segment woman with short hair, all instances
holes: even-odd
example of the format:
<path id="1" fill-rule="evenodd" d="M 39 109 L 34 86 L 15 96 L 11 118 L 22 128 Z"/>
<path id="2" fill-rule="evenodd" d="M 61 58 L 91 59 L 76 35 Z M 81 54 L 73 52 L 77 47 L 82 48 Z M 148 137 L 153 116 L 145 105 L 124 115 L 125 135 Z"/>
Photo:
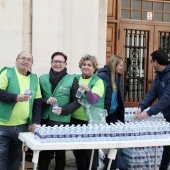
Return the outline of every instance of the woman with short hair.
<path id="1" fill-rule="evenodd" d="M 81 58 L 81 59 L 79 63 L 79 66 L 82 72 L 82 74 L 77 76 L 77 78 L 79 82 L 79 87 L 83 89 L 84 93 L 82 94 L 82 98 L 87 101 L 93 106 L 99 108 L 104 108 L 104 96 L 105 90 L 103 81 L 96 75 L 96 73 L 98 69 L 98 64 L 96 58 L 96 57 L 90 55 L 86 55 Z M 88 170 L 89 168 L 91 152 L 93 150 L 74 150 L 73 152 L 75 156 L 78 170 Z M 85 109 L 82 105 L 81 107 L 72 113 L 71 122 L 71 124 L 75 124 L 76 125 L 80 124 L 81 126 L 84 124 L 88 125 L 88 118 L 86 114 Z M 93 159 L 92 170 L 97 170 L 98 162 L 98 150 L 95 150 Z"/>

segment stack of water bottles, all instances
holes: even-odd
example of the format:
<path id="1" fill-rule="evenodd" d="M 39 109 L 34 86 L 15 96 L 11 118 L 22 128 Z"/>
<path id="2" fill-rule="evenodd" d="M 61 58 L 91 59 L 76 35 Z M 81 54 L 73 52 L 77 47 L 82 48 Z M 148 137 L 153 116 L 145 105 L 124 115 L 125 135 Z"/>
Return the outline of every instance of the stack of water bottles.
<path id="1" fill-rule="evenodd" d="M 134 115 L 138 108 L 136 107 L 132 107 L 134 108 L 125 108 L 125 122 L 140 122 L 140 120 L 136 119 L 134 119 Z M 163 115 L 161 112 L 156 115 L 150 116 L 152 117 L 148 117 L 144 119 L 142 120 L 144 121 L 154 121 L 159 120 L 157 121 L 165 120 Z M 143 110 L 146 111 L 150 108 L 145 109 L 147 110 Z"/>
<path id="2" fill-rule="evenodd" d="M 134 148 L 127 148 L 123 149 L 124 158 L 126 162 L 128 169 L 129 170 L 151 170 L 155 169 L 155 147 L 138 147 Z M 162 152 L 163 148 L 159 146 L 157 152 L 157 164 L 156 166 L 158 170 L 159 168 L 162 155 Z"/>
<path id="3" fill-rule="evenodd" d="M 34 134 L 35 139 L 41 142 L 42 143 L 46 143 L 67 142 L 85 142 L 96 141 L 94 142 L 101 141 L 120 141 L 139 140 L 150 139 L 169 138 L 170 136 L 170 123 L 167 122 L 163 120 L 156 120 L 154 121 L 149 121 L 133 122 L 129 122 L 121 123 L 123 122 L 118 122 L 115 124 L 97 124 L 91 125 L 91 124 L 82 126 L 78 125 L 77 126 L 73 125 L 69 126 L 70 125 L 63 126 L 63 125 L 51 127 L 52 126 L 39 126 L 35 129 Z"/>
<path id="4" fill-rule="evenodd" d="M 127 164 L 128 170 L 153 170 L 155 167 L 155 147 L 138 147 L 134 148 L 127 148 L 123 149 L 123 153 L 125 160 Z M 132 123 L 139 122 L 136 124 L 140 125 L 142 124 L 147 125 L 143 128 L 148 129 L 148 134 L 150 137 L 148 138 L 166 138 L 166 135 L 164 134 L 169 133 L 164 131 L 165 129 L 164 125 L 168 124 L 165 120 L 162 113 L 157 114 L 156 116 L 152 116 L 144 119 L 145 120 L 140 121 L 136 119 L 134 119 L 134 115 L 137 110 L 137 108 L 126 108 L 125 111 L 125 122 Z M 158 146 L 157 149 L 157 169 L 159 169 L 160 163 L 162 156 L 163 147 L 162 146 Z M 142 127 L 141 130 L 140 128 L 142 134 L 143 131 L 145 131 Z M 161 135 L 156 135 L 158 132 Z M 145 110 L 146 112 L 149 108 Z M 159 131 L 157 130 L 155 129 L 159 129 Z M 146 136 L 143 138 L 146 138 L 147 134 Z M 155 137 L 152 136 L 154 136 L 155 134 Z"/>

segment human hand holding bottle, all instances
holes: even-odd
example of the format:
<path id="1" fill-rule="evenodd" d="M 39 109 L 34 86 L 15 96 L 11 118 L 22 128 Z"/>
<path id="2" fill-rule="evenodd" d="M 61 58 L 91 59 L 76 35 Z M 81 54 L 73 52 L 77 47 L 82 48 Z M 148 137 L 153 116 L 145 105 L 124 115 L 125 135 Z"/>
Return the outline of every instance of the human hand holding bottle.
<path id="1" fill-rule="evenodd" d="M 81 98 L 83 93 L 85 92 L 89 92 L 90 90 L 88 86 L 83 84 L 81 86 L 80 84 L 78 91 L 77 89 L 76 97 L 80 99 Z"/>
<path id="2" fill-rule="evenodd" d="M 54 105 L 52 104 L 58 100 L 54 97 L 49 97 L 46 103 L 52 105 Z"/>
<path id="3" fill-rule="evenodd" d="M 25 94 L 18 94 L 16 100 L 18 102 L 27 102 L 30 98 L 30 96 Z"/>
<path id="4" fill-rule="evenodd" d="M 58 104 L 57 100 L 52 104 L 53 108 L 52 106 L 52 112 L 57 115 L 60 115 L 62 110 L 62 109 L 63 108 L 59 107 L 59 102 Z"/>
<path id="5" fill-rule="evenodd" d="M 83 84 L 78 87 L 82 88 L 85 92 L 89 92 L 90 90 L 90 89 L 87 85 Z"/>

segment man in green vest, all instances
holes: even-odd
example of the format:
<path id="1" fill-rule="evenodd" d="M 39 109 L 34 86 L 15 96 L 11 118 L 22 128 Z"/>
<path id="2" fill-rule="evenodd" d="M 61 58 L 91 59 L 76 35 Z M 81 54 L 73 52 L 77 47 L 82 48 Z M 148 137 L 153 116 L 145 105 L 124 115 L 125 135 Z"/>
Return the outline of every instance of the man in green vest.
<path id="1" fill-rule="evenodd" d="M 61 52 L 55 52 L 51 57 L 51 68 L 48 74 L 45 74 L 40 77 L 40 86 L 43 100 L 42 101 L 43 106 L 42 113 L 42 124 L 46 124 L 48 126 L 61 125 L 65 125 L 70 123 L 71 113 L 73 112 L 80 107 L 80 105 L 76 96 L 77 89 L 79 88 L 78 81 L 73 75 L 68 75 L 66 67 L 67 63 L 67 56 Z M 52 151 L 41 151 L 40 153 L 38 165 L 39 170 L 48 170 L 48 166 L 51 160 L 49 156 L 51 152 Z M 56 165 L 55 169 L 58 170 L 64 170 L 65 166 L 65 151 L 63 150 L 57 150 L 59 151 L 55 151 L 55 159 Z M 53 106 L 52 106 L 57 100 L 59 107 L 58 106 L 56 110 L 53 110 Z"/>
<path id="2" fill-rule="evenodd" d="M 32 124 L 33 130 L 37 124 L 40 124 L 41 114 L 41 95 L 40 88 L 37 75 L 30 72 L 33 62 L 33 58 L 31 54 L 27 52 L 23 51 L 18 56 L 16 59 L 16 66 L 11 68 L 5 67 L 1 70 L 0 75 L 0 167 L 4 170 L 18 170 L 20 163 L 22 155 L 22 142 L 18 138 L 19 132 L 28 132 L 28 124 Z"/>

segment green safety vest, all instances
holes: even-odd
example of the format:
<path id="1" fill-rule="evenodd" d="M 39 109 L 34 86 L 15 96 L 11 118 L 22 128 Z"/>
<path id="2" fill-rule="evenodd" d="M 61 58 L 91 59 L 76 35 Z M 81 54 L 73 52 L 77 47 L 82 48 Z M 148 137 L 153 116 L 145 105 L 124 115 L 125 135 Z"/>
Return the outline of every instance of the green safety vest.
<path id="1" fill-rule="evenodd" d="M 16 74 L 14 66 L 13 68 L 4 67 L 0 73 L 4 70 L 7 69 L 7 74 L 6 74 L 8 81 L 8 86 L 6 90 L 7 92 L 12 93 L 18 94 L 22 93 L 20 91 L 19 85 L 18 78 Z M 0 120 L 6 122 L 8 121 L 10 117 L 14 107 L 16 103 L 12 103 L 4 102 L 0 101 Z M 36 92 L 37 90 L 38 82 L 38 78 L 36 74 L 30 74 L 30 90 L 31 90 Z M 32 123 L 32 113 L 33 103 L 35 96 L 34 94 L 31 99 L 29 101 L 29 116 L 28 123 Z"/>
<path id="2" fill-rule="evenodd" d="M 58 102 L 60 107 L 68 105 L 70 102 L 70 93 L 75 76 L 67 74 L 60 80 L 55 89 L 52 94 L 51 86 L 52 88 L 52 86 L 49 80 L 50 79 L 50 75 L 49 74 L 45 74 L 40 77 L 40 85 L 43 99 L 44 98 L 54 97 L 56 98 Z M 50 120 L 61 122 L 70 122 L 71 114 L 71 113 L 67 116 L 59 115 L 55 115 L 52 111 L 52 106 L 50 105 L 51 106 L 45 107 L 42 111 L 42 119 L 46 119 L 49 117 Z"/>
<path id="3" fill-rule="evenodd" d="M 93 104 L 91 105 L 94 107 L 104 109 L 104 102 L 105 94 L 103 94 L 99 101 L 97 102 L 99 103 Z M 88 89 L 92 89 L 94 85 L 96 82 L 96 80 L 97 82 L 99 78 L 100 79 L 95 73 L 92 77 L 92 79 L 90 81 L 87 86 L 90 88 Z M 83 92 L 82 97 L 83 99 L 87 100 L 86 97 L 86 96 Z M 77 75 L 76 77 L 79 81 L 81 76 L 81 75 Z M 84 114 L 86 114 L 85 111 L 86 110 L 84 106 Z M 74 117 L 74 111 L 72 114 L 72 117 Z M 103 81 L 104 85 L 104 90 L 105 88 L 105 84 Z"/>

